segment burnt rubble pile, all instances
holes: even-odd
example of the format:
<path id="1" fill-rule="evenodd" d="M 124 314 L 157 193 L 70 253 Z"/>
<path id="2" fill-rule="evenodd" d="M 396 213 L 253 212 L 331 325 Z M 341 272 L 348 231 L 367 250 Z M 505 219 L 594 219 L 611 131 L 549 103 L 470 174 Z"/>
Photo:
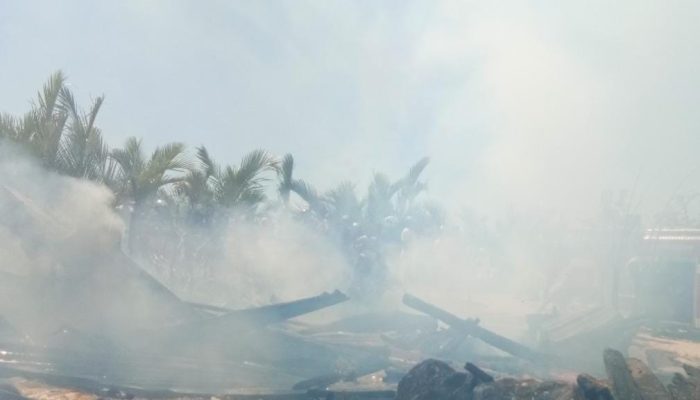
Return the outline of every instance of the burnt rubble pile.
<path id="1" fill-rule="evenodd" d="M 654 375 L 645 363 L 638 359 L 624 357 L 618 350 L 606 349 L 603 356 L 607 379 L 597 379 L 587 374 L 579 374 L 575 382 L 555 380 L 540 380 L 528 378 L 517 379 L 510 377 L 495 378 L 470 362 L 466 364 L 463 371 L 457 371 L 445 362 L 433 359 L 426 360 L 413 367 L 401 380 L 398 385 L 396 400 L 592 400 L 685 400 L 700 399 L 700 369 L 684 364 L 685 374 L 676 373 L 668 385 L 664 385 L 658 377 Z"/>
<path id="2" fill-rule="evenodd" d="M 561 399 L 700 399 L 700 370 L 686 365 L 683 373 L 670 377 L 662 375 L 669 365 L 654 358 L 661 350 L 646 351 L 644 342 L 635 342 L 657 374 L 653 373 L 645 363 L 609 349 L 603 357 L 607 379 L 598 380 L 586 374 L 570 381 L 553 380 L 551 372 L 592 371 L 603 374 L 598 353 L 606 347 L 630 349 L 632 338 L 648 321 L 623 317 L 612 307 L 599 306 L 569 315 L 534 314 L 528 321 L 530 340 L 523 344 L 483 326 L 478 318 L 465 318 L 410 294 L 403 296 L 403 305 L 411 310 L 360 307 L 337 310 L 336 319 L 322 323 L 293 319 L 352 300 L 340 291 L 237 310 L 209 304 L 193 303 L 173 292 L 120 249 L 116 240 L 90 246 L 90 252 L 65 250 L 86 248 L 81 238 L 71 234 L 75 228 L 17 191 L 0 184 L 0 195 L 11 206 L 13 226 L 0 214 L 0 223 L 25 235 L 21 239 L 35 248 L 61 249 L 46 256 L 46 268 L 19 273 L 8 267 L 0 273 L 0 398 L 44 398 L 29 393 L 49 387 L 85 393 L 102 398 L 134 398 L 307 399 Z M 700 332 L 687 324 L 680 326 L 685 335 L 692 331 L 699 334 L 675 349 L 700 343 Z M 461 372 L 436 358 L 454 363 L 473 359 L 480 367 L 468 363 Z M 684 349 L 671 361 L 693 362 Z M 662 331 L 667 343 L 678 334 Z"/>

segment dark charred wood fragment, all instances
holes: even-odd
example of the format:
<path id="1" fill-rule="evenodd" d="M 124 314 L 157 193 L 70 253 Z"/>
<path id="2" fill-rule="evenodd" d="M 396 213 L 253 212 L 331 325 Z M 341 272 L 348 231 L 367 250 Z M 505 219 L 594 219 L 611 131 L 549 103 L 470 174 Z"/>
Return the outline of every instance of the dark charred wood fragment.
<path id="1" fill-rule="evenodd" d="M 612 394 L 610 387 L 605 383 L 587 374 L 580 374 L 577 378 L 577 383 L 582 393 L 586 400 L 615 400 Z"/>
<path id="2" fill-rule="evenodd" d="M 700 368 L 692 366 L 685 364 L 683 364 L 683 368 L 686 373 L 690 379 L 691 380 L 696 381 L 700 381 Z"/>
<path id="3" fill-rule="evenodd" d="M 318 390 L 307 391 L 305 399 L 352 400 L 393 400 L 396 396 L 396 392 L 392 390 L 360 391 L 340 391 Z M 259 397 L 250 397 L 247 399 L 276 400 L 284 400 L 264 397 L 257 396 Z M 237 397 L 229 400 L 248 400 Z"/>
<path id="4" fill-rule="evenodd" d="M 616 399 L 637 400 L 644 400 L 644 399 L 627 366 L 625 358 L 619 351 L 607 348 L 604 352 L 604 362 L 607 375 L 612 385 L 613 393 Z"/>
<path id="5" fill-rule="evenodd" d="M 493 382 L 477 385 L 473 392 L 473 400 L 514 400 L 519 399 L 536 400 L 582 400 L 582 395 L 578 388 L 568 383 L 556 381 L 540 381 L 529 379 L 519 380 L 511 378 L 501 378 Z"/>
<path id="6" fill-rule="evenodd" d="M 280 322 L 338 304 L 349 299 L 344 293 L 337 290 L 332 293 L 324 293 L 320 295 L 284 303 L 275 304 L 254 308 L 228 312 L 222 315 L 208 318 L 204 320 L 189 322 L 176 326 L 174 330 L 185 330 L 189 327 L 196 330 L 222 328 L 244 328 L 259 327 Z"/>
<path id="7" fill-rule="evenodd" d="M 494 378 L 490 375 L 477 366 L 467 361 L 464 368 L 468 371 L 474 376 L 475 380 L 475 384 L 494 382 Z"/>
<path id="8" fill-rule="evenodd" d="M 325 389 L 329 386 L 335 383 L 348 379 L 348 376 L 338 373 L 330 373 L 332 374 L 323 375 L 304 380 L 297 383 L 291 388 L 294 390 L 310 390 Z"/>
<path id="9" fill-rule="evenodd" d="M 671 382 L 668 386 L 668 390 L 674 400 L 695 400 L 700 398 L 700 383 L 696 377 L 689 375 L 687 377 L 677 372 L 673 377 Z"/>
<path id="10" fill-rule="evenodd" d="M 478 325 L 478 321 L 474 320 L 466 320 L 437 307 L 409 294 L 405 294 L 403 298 L 403 303 L 408 306 L 416 310 L 424 313 L 444 322 L 453 328 L 459 329 L 465 333 L 478 338 L 492 346 L 515 356 L 531 361 L 542 362 L 548 357 L 530 348 L 505 337 L 495 333 Z"/>
<path id="11" fill-rule="evenodd" d="M 653 373 L 645 363 L 638 359 L 634 358 L 627 358 L 627 365 L 633 379 L 642 394 L 642 397 L 646 400 L 672 400 L 671 396 L 657 376 Z"/>

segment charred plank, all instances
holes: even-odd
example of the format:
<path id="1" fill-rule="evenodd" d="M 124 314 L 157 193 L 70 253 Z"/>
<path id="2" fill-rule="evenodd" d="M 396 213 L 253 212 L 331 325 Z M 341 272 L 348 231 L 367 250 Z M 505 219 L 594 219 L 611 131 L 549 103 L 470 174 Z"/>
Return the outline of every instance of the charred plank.
<path id="1" fill-rule="evenodd" d="M 607 348 L 604 352 L 604 359 L 605 369 L 612 386 L 614 396 L 618 399 L 639 400 L 643 400 L 644 398 L 641 393 L 628 368 L 627 363 L 624 357 L 619 351 Z"/>
<path id="2" fill-rule="evenodd" d="M 645 400 L 672 400 L 671 396 L 657 376 L 653 373 L 645 363 L 638 359 L 634 358 L 627 358 L 627 365 L 631 375 L 637 386 L 643 394 Z"/>
<path id="3" fill-rule="evenodd" d="M 470 335 L 478 338 L 492 346 L 497 348 L 510 354 L 531 361 L 541 362 L 546 359 L 545 355 L 505 337 L 495 333 L 478 325 L 478 321 L 474 320 L 466 320 L 437 307 L 409 294 L 405 294 L 403 298 L 403 303 L 408 306 L 418 311 L 422 312 L 442 321 L 451 327 L 456 328 Z"/>

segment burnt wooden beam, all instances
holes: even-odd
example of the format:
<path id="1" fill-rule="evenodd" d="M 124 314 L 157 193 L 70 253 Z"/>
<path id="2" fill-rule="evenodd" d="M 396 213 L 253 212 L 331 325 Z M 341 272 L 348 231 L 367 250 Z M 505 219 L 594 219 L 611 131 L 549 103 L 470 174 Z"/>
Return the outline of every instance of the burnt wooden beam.
<path id="1" fill-rule="evenodd" d="M 391 390 L 315 390 L 288 392 L 250 394 L 231 394 L 197 393 L 180 392 L 168 390 L 153 390 L 117 385 L 109 385 L 90 379 L 79 377 L 22 370 L 0 364 L 0 377 L 19 377 L 31 380 L 35 380 L 54 387 L 68 389 L 96 395 L 101 398 L 120 399 L 145 398 L 150 399 L 177 399 L 181 400 L 192 399 L 210 399 L 215 398 L 225 400 L 295 400 L 338 399 L 355 400 L 387 400 L 395 398 L 395 391 Z M 24 397 L 15 394 L 8 390 L 0 388 L 0 399 L 24 399 Z"/>
<path id="2" fill-rule="evenodd" d="M 206 329 L 210 326 L 234 326 L 238 325 L 253 326 L 263 326 L 281 322 L 347 301 L 349 297 L 337 290 L 331 293 L 324 293 L 320 295 L 283 303 L 275 304 L 254 308 L 232 311 L 226 313 L 222 315 L 190 323 L 186 323 L 177 327 L 178 329 L 188 325 L 193 325 L 197 330 Z"/>
<path id="3" fill-rule="evenodd" d="M 611 349 L 606 349 L 603 356 L 606 372 L 611 383 L 613 393 L 616 399 L 635 400 L 643 400 L 644 398 L 639 388 L 634 380 L 623 355 L 619 351 Z"/>
<path id="4" fill-rule="evenodd" d="M 409 294 L 405 294 L 403 298 L 403 303 L 408 306 L 416 310 L 431 316 L 445 323 L 451 327 L 462 331 L 485 342 L 490 345 L 517 357 L 536 362 L 544 361 L 547 357 L 543 354 L 505 337 L 495 333 L 478 325 L 478 321 L 474 320 L 466 320 L 437 307 Z"/>
<path id="5" fill-rule="evenodd" d="M 627 366 L 630 373 L 637 386 L 643 394 L 644 400 L 672 400 L 672 397 L 658 377 L 657 377 L 643 361 L 635 358 L 627 358 Z"/>

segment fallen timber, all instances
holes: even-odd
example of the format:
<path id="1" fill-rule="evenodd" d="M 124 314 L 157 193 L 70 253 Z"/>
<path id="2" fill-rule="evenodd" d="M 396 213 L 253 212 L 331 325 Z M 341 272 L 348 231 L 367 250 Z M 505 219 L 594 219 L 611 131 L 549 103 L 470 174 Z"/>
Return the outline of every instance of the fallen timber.
<path id="1" fill-rule="evenodd" d="M 27 242 L 35 243 L 37 248 L 44 246 L 57 250 L 52 252 L 64 269 L 60 274 L 48 276 L 17 277 L 11 283 L 0 286 L 0 295 L 6 294 L 8 305 L 15 294 L 12 290 L 19 286 L 23 292 L 43 291 L 47 288 L 52 289 L 61 281 L 63 292 L 71 295 L 50 300 L 53 304 L 57 304 L 69 297 L 109 306 L 101 312 L 107 316 L 86 320 L 79 301 L 70 305 L 77 306 L 74 313 L 68 308 L 64 314 L 81 315 L 80 322 L 67 320 L 59 322 L 83 330 L 96 326 L 108 327 L 102 331 L 118 330 L 127 334 L 125 326 L 139 333 L 147 330 L 175 328 L 177 331 L 194 324 L 198 330 L 218 327 L 262 326 L 280 322 L 346 301 L 349 297 L 338 291 L 289 302 L 242 310 L 230 310 L 225 308 L 186 302 L 119 249 L 119 236 L 111 236 L 100 227 L 94 236 L 107 235 L 112 241 L 97 242 L 88 246 L 78 245 L 81 239 L 75 236 L 71 221 L 66 221 L 18 191 L 5 185 L 0 185 L 0 198 L 9 205 L 0 210 L 0 223 L 12 229 L 15 224 L 22 234 L 34 232 Z M 148 304 L 148 312 L 134 312 L 134 307 L 141 307 L 134 299 Z M 62 326 L 49 326 L 48 331 L 59 330 Z M 1 310 L 4 317 L 12 317 L 11 313 Z M 38 281 L 44 287 L 36 287 Z M 77 249 L 81 251 L 62 249 Z"/>
<path id="2" fill-rule="evenodd" d="M 59 386 L 62 381 L 64 386 L 68 381 L 60 377 L 78 378 L 96 382 L 104 386 L 118 386 L 139 388 L 150 391 L 169 389 L 175 391 L 198 391 L 209 390 L 226 391 L 236 387 L 242 390 L 252 390 L 259 387 L 281 390 L 289 388 L 302 377 L 307 375 L 297 373 L 282 365 L 267 365 L 225 358 L 215 359 L 208 357 L 189 357 L 165 354 L 146 354 L 120 349 L 69 350 L 22 345 L 0 344 L 0 370 L 13 372 L 8 376 L 38 377 L 45 378 L 53 376 L 58 380 L 54 383 L 46 382 Z M 274 381 L 270 385 L 270 377 L 275 377 Z"/>
<path id="3" fill-rule="evenodd" d="M 145 332 L 140 341 L 144 345 L 143 349 L 149 351 L 158 351 L 166 354 L 174 352 L 183 356 L 195 358 L 204 356 L 205 359 L 227 359 L 248 360 L 255 363 L 288 367 L 301 379 L 309 378 L 330 370 L 339 357 L 360 361 L 368 357 L 373 359 L 376 354 L 353 351 L 342 346 L 325 344 L 271 325 L 346 301 L 349 297 L 338 291 L 294 301 L 251 309 L 236 311 L 202 320 L 188 322 Z"/>
<path id="4" fill-rule="evenodd" d="M 230 309 L 206 304 L 187 302 L 182 300 L 159 281 L 145 271 L 127 256 L 121 252 L 119 252 L 125 264 L 129 264 L 129 268 L 135 272 L 135 276 L 146 284 L 154 291 L 173 302 L 191 309 L 190 314 L 191 321 L 186 321 L 177 325 L 177 329 L 185 328 L 191 324 L 196 324 L 197 329 L 210 325 L 236 326 L 242 324 L 248 324 L 252 326 L 262 326 L 281 322 L 347 301 L 349 297 L 337 289 L 331 293 L 325 292 L 319 295 L 291 301 L 238 310 Z"/>
<path id="5" fill-rule="evenodd" d="M 617 400 L 638 398 L 646 400 L 695 400 L 700 398 L 700 370 L 684 364 L 685 373 L 678 373 L 670 384 L 663 384 L 651 373 L 645 363 L 633 358 L 628 358 L 618 351 L 608 349 L 603 356 L 607 372 L 607 379 L 601 379 L 585 374 L 579 374 L 575 380 L 519 378 L 504 376 L 494 377 L 474 364 L 468 363 L 462 369 L 435 359 L 428 359 L 414 366 L 400 381 L 397 389 L 345 390 L 313 389 L 312 390 L 237 394 L 194 392 L 182 392 L 167 390 L 146 390 L 134 387 L 105 384 L 88 379 L 52 374 L 27 373 L 0 364 L 0 378 L 6 378 L 5 383 L 0 386 L 0 396 L 8 395 L 7 399 L 25 399 L 23 384 L 27 379 L 35 386 L 43 385 L 51 389 L 53 393 L 61 393 L 60 388 L 65 389 L 64 396 L 55 398 L 80 398 L 91 395 L 107 400 L 122 399 L 239 400 L 319 400 L 323 399 L 372 400 L 487 400 L 499 399 L 520 400 L 546 399 L 571 400 Z"/>
<path id="6" fill-rule="evenodd" d="M 335 305 L 348 300 L 348 296 L 338 290 L 331 293 L 323 293 L 320 295 L 301 299 L 289 302 L 281 303 L 246 309 L 230 311 L 217 317 L 208 319 L 204 321 L 197 321 L 198 328 L 210 325 L 235 323 L 239 323 L 243 322 L 252 325 L 263 326 L 277 323 Z"/>
<path id="7" fill-rule="evenodd" d="M 70 390 L 74 396 L 76 391 L 85 394 L 91 394 L 97 396 L 101 399 L 168 399 L 177 399 L 182 400 L 193 399 L 248 400 L 312 400 L 334 398 L 332 399 L 383 400 L 394 399 L 396 394 L 395 390 L 338 390 L 316 389 L 301 391 L 293 391 L 241 394 L 230 394 L 199 392 L 183 392 L 164 389 L 152 390 L 136 387 L 110 384 L 106 384 L 92 379 L 51 373 L 29 372 L 0 364 L 0 378 L 19 378 L 38 382 L 56 388 L 64 388 Z M 0 399 L 25 399 L 21 395 L 15 394 L 16 390 L 8 385 L 8 388 L 0 388 Z M 16 397 L 9 397 L 10 393 Z"/>
<path id="8" fill-rule="evenodd" d="M 8 360 L 24 371 L 44 372 L 51 371 L 101 380 L 107 378 L 109 382 L 146 388 L 211 389 L 225 390 L 234 387 L 244 388 L 262 384 L 267 388 L 288 389 L 298 382 L 332 370 L 341 358 L 352 371 L 367 365 L 375 365 L 375 371 L 386 365 L 386 356 L 372 351 L 364 351 L 340 345 L 328 345 L 279 329 L 267 328 L 267 325 L 311 312 L 347 300 L 347 296 L 337 291 L 295 301 L 233 312 L 224 317 L 212 317 L 214 324 L 194 323 L 163 329 L 131 332 L 128 337 L 120 337 L 110 340 L 92 332 L 67 328 L 45 338 L 44 347 L 34 347 L 23 345 L 15 339 L 14 344 L 0 345 L 0 350 L 16 360 Z M 274 385 L 267 385 L 271 376 L 275 377 Z M 0 364 L 5 363 L 4 356 L 0 356 Z"/>
<path id="9" fill-rule="evenodd" d="M 547 356 L 530 348 L 505 337 L 497 334 L 480 326 L 476 320 L 466 320 L 437 307 L 409 294 L 405 294 L 403 298 L 403 303 L 409 307 L 433 317 L 447 324 L 452 328 L 457 329 L 467 334 L 480 339 L 486 343 L 519 358 L 534 362 L 542 362 L 546 360 Z"/>
<path id="10" fill-rule="evenodd" d="M 115 385 L 140 388 L 155 391 L 162 389 L 190 392 L 215 391 L 222 393 L 233 391 L 238 392 L 281 391 L 289 390 L 297 383 L 331 371 L 337 371 L 349 379 L 386 368 L 388 362 L 387 357 L 374 350 L 350 348 L 341 345 L 330 346 L 267 329 L 263 329 L 245 338 L 236 337 L 233 341 L 241 347 L 232 350 L 219 342 L 211 347 L 191 347 L 177 348 L 173 346 L 149 350 L 145 348 L 135 351 L 122 346 L 108 346 L 78 348 L 71 346 L 67 348 L 56 347 L 65 341 L 60 339 L 50 347 L 14 343 L 0 344 L 0 368 L 5 366 L 28 373 L 59 375 L 89 379 L 105 385 Z M 302 389 L 324 389 L 326 386 L 309 385 Z M 79 344 L 85 341 L 79 338 Z"/>

